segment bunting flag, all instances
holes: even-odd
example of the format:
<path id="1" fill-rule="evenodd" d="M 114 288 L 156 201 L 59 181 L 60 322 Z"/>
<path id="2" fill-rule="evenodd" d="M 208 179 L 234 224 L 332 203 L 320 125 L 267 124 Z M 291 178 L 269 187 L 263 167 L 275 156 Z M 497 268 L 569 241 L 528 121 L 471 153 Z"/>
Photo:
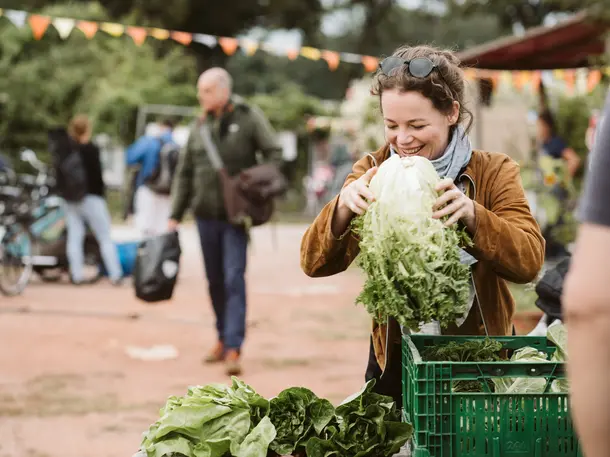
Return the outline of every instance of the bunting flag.
<path id="1" fill-rule="evenodd" d="M 298 58 L 299 54 L 299 50 L 295 49 L 289 49 L 286 51 L 288 59 L 291 60 L 295 60 Z"/>
<path id="2" fill-rule="evenodd" d="M 371 73 L 377 70 L 379 64 L 379 60 L 376 58 L 372 56 L 362 56 L 362 64 L 363 64 L 366 71 Z"/>
<path id="3" fill-rule="evenodd" d="M 590 93 L 594 90 L 601 81 L 602 76 L 601 71 L 596 69 L 597 70 L 592 70 L 588 72 L 587 79 L 587 92 Z"/>
<path id="4" fill-rule="evenodd" d="M 239 41 L 235 38 L 223 37 L 219 37 L 218 42 L 224 53 L 229 56 L 233 55 L 236 51 L 239 45 Z"/>
<path id="5" fill-rule="evenodd" d="M 57 31 L 60 37 L 65 40 L 69 37 L 76 24 L 75 19 L 63 18 L 56 18 L 51 22 Z"/>
<path id="6" fill-rule="evenodd" d="M 35 15 L 31 15 L 28 19 L 31 28 L 35 39 L 39 40 L 43 37 L 51 22 L 51 18 L 47 16 Z"/>
<path id="7" fill-rule="evenodd" d="M 21 28 L 26 25 L 27 16 L 27 12 L 23 11 L 15 10 L 4 10 L 4 16 L 10 20 L 17 28 Z"/>
<path id="8" fill-rule="evenodd" d="M 338 52 L 336 52 L 328 50 L 324 50 L 323 52 L 322 50 L 322 58 L 327 61 L 328 66 L 331 71 L 335 71 L 338 67 L 340 63 L 340 56 Z"/>
<path id="9" fill-rule="evenodd" d="M 150 35 L 154 38 L 158 40 L 162 41 L 166 40 L 170 38 L 170 32 L 167 30 L 156 28 L 154 28 L 150 30 Z"/>
<path id="10" fill-rule="evenodd" d="M 125 27 L 121 24 L 113 23 L 108 23 L 106 22 L 101 24 L 100 29 L 105 32 L 112 36 L 117 37 L 119 37 L 123 35 L 125 31 Z"/>
<path id="11" fill-rule="evenodd" d="M 305 46 L 303 47 L 302 47 L 300 51 L 300 55 L 311 60 L 315 61 L 320 59 L 321 57 L 321 51 L 318 49 L 311 47 Z"/>
<path id="12" fill-rule="evenodd" d="M 140 46 L 144 43 L 146 39 L 148 34 L 146 29 L 142 27 L 135 27 L 131 26 L 127 28 L 126 33 L 131 37 L 136 45 Z"/>
<path id="13" fill-rule="evenodd" d="M 174 31 L 158 28 L 147 28 L 139 26 L 116 23 L 89 21 L 63 17 L 52 17 L 36 14 L 30 14 L 25 11 L 0 8 L 0 17 L 4 16 L 19 29 L 29 24 L 34 40 L 41 40 L 52 23 L 62 40 L 67 39 L 75 28 L 79 29 L 87 38 L 92 39 L 100 29 L 113 37 L 120 37 L 125 34 L 129 36 L 137 46 L 142 46 L 149 35 L 158 40 L 172 39 L 185 46 L 190 46 L 194 42 L 212 48 L 219 46 L 226 55 L 231 56 L 240 48 L 245 55 L 252 56 L 260 49 L 270 54 L 296 60 L 301 56 L 312 61 L 325 60 L 330 71 L 335 71 L 341 63 L 362 65 L 368 74 L 377 71 L 379 61 L 377 57 L 346 52 L 340 52 L 307 46 L 289 48 L 246 38 L 222 37 L 200 33 L 194 34 L 182 31 Z M 491 79 L 494 91 L 501 85 L 507 84 L 520 91 L 529 86 L 533 91 L 539 88 L 542 78 L 542 71 L 509 71 L 470 69 L 464 69 L 465 78 L 471 82 L 479 78 Z M 586 68 L 550 71 L 554 79 L 564 82 L 567 92 L 573 93 L 577 90 L 591 92 L 601 83 L 603 74 L 610 77 L 610 66 L 595 69 Z"/>
<path id="14" fill-rule="evenodd" d="M 193 37 L 193 41 L 204 45 L 210 48 L 211 48 L 215 47 L 218 43 L 218 41 L 216 37 L 211 35 L 203 34 L 194 34 Z"/>
<path id="15" fill-rule="evenodd" d="M 190 45 L 193 39 L 193 37 L 191 33 L 177 31 L 173 31 L 170 33 L 170 37 L 175 41 L 185 46 L 186 46 Z"/>
<path id="16" fill-rule="evenodd" d="M 251 56 L 255 54 L 259 47 L 259 45 L 256 41 L 245 39 L 241 39 L 243 40 L 240 40 L 239 46 L 244 52 L 247 56 Z"/>
<path id="17" fill-rule="evenodd" d="M 79 21 L 77 25 L 77 28 L 83 32 L 85 36 L 89 39 L 92 39 L 96 34 L 99 28 L 99 27 L 98 23 L 94 22 L 86 21 Z"/>

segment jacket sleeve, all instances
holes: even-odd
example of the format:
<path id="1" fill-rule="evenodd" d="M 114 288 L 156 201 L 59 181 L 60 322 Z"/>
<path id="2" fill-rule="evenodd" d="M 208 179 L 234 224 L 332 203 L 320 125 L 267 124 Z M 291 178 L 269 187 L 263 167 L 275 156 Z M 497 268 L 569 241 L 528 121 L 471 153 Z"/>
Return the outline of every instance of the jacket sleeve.
<path id="1" fill-rule="evenodd" d="M 359 244 L 358 240 L 349 229 L 339 237 L 334 236 L 331 229 L 331 225 L 337 206 L 339 197 L 337 196 L 325 206 L 305 233 L 302 239 L 300 254 L 302 270 L 310 277 L 319 277 L 330 276 L 346 270 L 359 253 Z M 347 178 L 343 187 L 362 176 L 372 165 L 369 158 L 365 157 L 355 164 L 351 173 Z"/>
<path id="2" fill-rule="evenodd" d="M 190 145 L 190 137 L 180 156 L 176 173 L 172 188 L 172 209 L 170 218 L 177 221 L 181 221 L 187 208 L 190 203 L 192 191 L 193 171 L 192 149 Z"/>
<path id="3" fill-rule="evenodd" d="M 103 173 L 101 159 L 101 153 L 99 148 L 96 144 L 91 144 L 93 157 L 92 156 L 91 165 L 92 169 L 91 171 L 91 175 L 95 182 L 92 187 L 96 188 L 102 195 L 105 193 L 105 185 L 103 177 Z"/>
<path id="4" fill-rule="evenodd" d="M 136 142 L 129 146 L 126 152 L 126 163 L 130 166 L 135 165 L 141 163 L 147 151 L 150 146 L 149 138 L 145 137 L 140 137 Z"/>
<path id="5" fill-rule="evenodd" d="M 545 242 L 538 225 L 530 210 L 521 181 L 518 164 L 507 157 L 490 183 L 489 210 L 475 201 L 476 228 L 473 239 L 474 245 L 470 250 L 475 258 L 489 262 L 500 277 L 515 283 L 526 283 L 535 279 L 542 267 L 544 260 Z"/>
<path id="6" fill-rule="evenodd" d="M 282 149 L 278 142 L 276 133 L 262 111 L 257 107 L 251 107 L 251 111 L 254 123 L 254 134 L 255 150 L 259 151 L 263 154 L 265 161 L 280 166 L 282 161 Z"/>

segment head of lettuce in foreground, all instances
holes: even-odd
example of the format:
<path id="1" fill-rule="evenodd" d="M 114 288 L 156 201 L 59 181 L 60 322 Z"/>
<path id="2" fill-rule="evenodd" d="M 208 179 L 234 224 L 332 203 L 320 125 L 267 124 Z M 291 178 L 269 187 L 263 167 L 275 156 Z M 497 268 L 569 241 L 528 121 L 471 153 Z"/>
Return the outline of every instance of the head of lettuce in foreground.
<path id="1" fill-rule="evenodd" d="M 400 330 L 396 319 L 410 314 L 430 317 L 446 314 L 442 334 L 467 335 L 485 335 L 484 319 L 489 335 L 511 335 L 515 304 L 507 282 L 526 283 L 534 279 L 542 267 L 544 255 L 544 240 L 526 199 L 517 163 L 505 154 L 471 149 L 468 133 L 473 119 L 465 104 L 465 78 L 458 59 L 452 52 L 428 46 L 403 46 L 382 62 L 373 79 L 372 92 L 379 99 L 387 143 L 356 163 L 340 194 L 325 206 L 304 235 L 301 247 L 301 267 L 311 277 L 329 276 L 345 271 L 361 251 L 360 242 L 366 243 L 374 236 L 386 250 L 379 250 L 377 260 L 369 252 L 365 291 L 360 301 L 374 311 L 371 343 L 374 354 L 373 364 L 392 373 L 385 376 L 384 391 L 400 401 L 400 370 L 391 367 L 400 367 Z M 432 255 L 440 248 L 421 234 L 427 246 L 412 237 L 421 215 L 415 211 L 409 219 L 399 208 L 413 202 L 401 200 L 395 201 L 399 223 L 387 224 L 392 215 L 391 209 L 380 210 L 355 232 L 353 220 L 374 209 L 381 201 L 391 201 L 392 189 L 387 187 L 386 197 L 374 194 L 369 186 L 380 166 L 394 155 L 403 158 L 418 156 L 430 161 L 441 180 L 434 185 L 431 207 L 422 210 L 427 217 L 441 220 L 446 227 L 466 234 L 470 242 L 459 245 L 477 261 L 468 269 L 478 301 L 469 293 L 470 303 L 463 304 L 464 291 L 461 279 L 455 294 L 440 284 L 455 272 L 442 262 L 442 254 Z M 450 322 L 452 306 L 469 309 L 464 321 Z M 411 200 L 428 194 L 421 185 L 412 191 Z M 395 187 L 413 185 L 412 181 L 392 180 Z M 415 277 L 422 286 L 419 290 L 406 286 Z M 433 264 L 422 260 L 421 253 L 436 259 Z M 428 297 L 429 291 L 438 286 L 439 296 Z"/>

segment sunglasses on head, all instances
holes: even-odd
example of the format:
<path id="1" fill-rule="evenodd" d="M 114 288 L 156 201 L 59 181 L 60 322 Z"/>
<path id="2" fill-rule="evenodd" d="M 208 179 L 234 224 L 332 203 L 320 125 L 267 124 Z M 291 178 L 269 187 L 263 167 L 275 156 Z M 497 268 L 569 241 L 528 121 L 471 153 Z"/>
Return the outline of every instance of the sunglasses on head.
<path id="1" fill-rule="evenodd" d="M 428 58 L 425 57 L 415 58 L 411 60 L 405 60 L 399 57 L 392 56 L 386 58 L 379 63 L 379 70 L 386 76 L 395 76 L 400 69 L 404 66 L 406 71 L 412 76 L 418 78 L 427 78 L 436 68 L 439 75 L 443 78 L 442 73 L 438 70 L 438 66 Z"/>

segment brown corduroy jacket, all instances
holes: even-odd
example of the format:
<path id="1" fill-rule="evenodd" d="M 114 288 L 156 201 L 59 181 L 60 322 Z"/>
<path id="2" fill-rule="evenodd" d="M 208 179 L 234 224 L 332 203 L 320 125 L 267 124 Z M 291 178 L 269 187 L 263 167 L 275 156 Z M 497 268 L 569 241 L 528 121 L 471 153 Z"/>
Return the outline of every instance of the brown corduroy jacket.
<path id="1" fill-rule="evenodd" d="M 472 269 L 477 299 L 462 327 L 453 326 L 442 333 L 457 335 L 485 335 L 485 329 L 481 316 L 481 309 L 490 335 L 510 335 L 512 331 L 512 319 L 515 309 L 515 303 L 506 282 L 527 283 L 535 279 L 543 265 L 545 245 L 540 229 L 530 210 L 521 181 L 518 164 L 505 154 L 475 150 L 469 163 L 457 179 L 465 185 L 467 195 L 475 202 L 476 227 L 473 236 L 474 247 L 467 249 L 478 261 Z M 308 276 L 319 277 L 334 275 L 347 269 L 359 252 L 358 239 L 349 231 L 337 239 L 331 232 L 331 223 L 338 201 L 337 197 L 325 206 L 304 235 L 301 246 L 301 267 Z M 391 318 L 387 324 L 380 324 L 373 321 L 372 336 L 377 361 L 383 371 L 392 350 L 399 347 L 400 331 L 396 322 Z M 379 165 L 391 155 L 387 145 L 374 153 L 359 160 L 346 180 L 345 185 L 359 178 L 376 164 Z"/>

